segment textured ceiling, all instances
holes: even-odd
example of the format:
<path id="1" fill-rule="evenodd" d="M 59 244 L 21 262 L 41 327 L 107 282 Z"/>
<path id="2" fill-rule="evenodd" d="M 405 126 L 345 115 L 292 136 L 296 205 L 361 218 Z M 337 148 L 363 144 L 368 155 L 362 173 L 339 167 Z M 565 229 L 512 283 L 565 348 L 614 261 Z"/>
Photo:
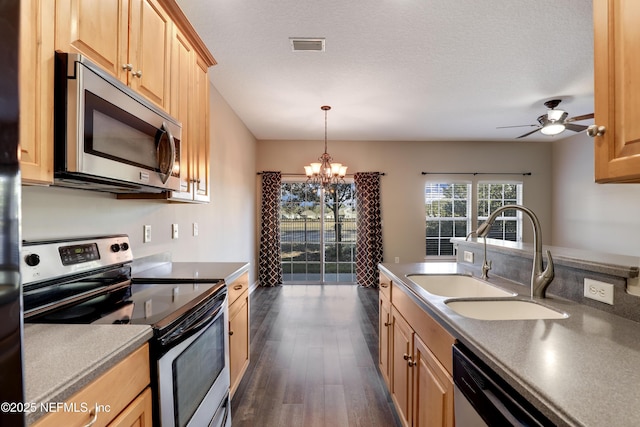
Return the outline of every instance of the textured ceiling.
<path id="1" fill-rule="evenodd" d="M 561 106 L 571 117 L 593 112 L 593 41 L 592 2 L 588 0 L 291 0 L 178 0 L 179 4 L 218 62 L 210 71 L 211 81 L 257 139 L 319 140 L 324 137 L 324 114 L 319 107 L 326 104 L 333 106 L 328 115 L 328 135 L 330 140 L 510 140 L 535 128 L 495 129 L 500 126 L 536 124 L 536 118 L 547 111 L 542 102 L 554 98 L 563 99 Z M 292 52 L 289 37 L 325 37 L 326 52 Z M 546 140 L 553 138 L 537 133 L 523 140 Z M 565 131 L 554 139 L 575 135 L 570 131 Z M 593 124 L 591 119 L 579 124 Z"/>

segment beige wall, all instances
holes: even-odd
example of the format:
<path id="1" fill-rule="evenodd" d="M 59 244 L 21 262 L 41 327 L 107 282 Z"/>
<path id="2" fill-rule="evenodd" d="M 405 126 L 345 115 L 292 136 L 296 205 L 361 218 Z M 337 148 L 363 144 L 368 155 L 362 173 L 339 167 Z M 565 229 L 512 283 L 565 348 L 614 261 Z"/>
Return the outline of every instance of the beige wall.
<path id="1" fill-rule="evenodd" d="M 255 159 L 256 141 L 226 102 L 215 89 L 211 87 L 210 107 L 211 113 L 211 204 L 183 204 L 141 200 L 116 200 L 113 195 L 95 192 L 48 187 L 23 187 L 22 220 L 23 239 L 53 238 L 114 233 L 125 233 L 130 236 L 132 248 L 135 258 L 162 252 L 171 252 L 174 261 L 236 261 L 249 262 L 255 266 L 255 238 L 256 234 L 255 211 Z M 145 224 L 152 225 L 152 240 L 148 243 L 142 243 L 142 231 Z M 172 240 L 170 231 L 172 222 L 179 224 L 180 236 L 178 240 Z M 192 237 L 192 225 L 196 221 L 199 225 L 199 237 Z M 252 274 L 255 281 L 254 267 Z"/>
<path id="2" fill-rule="evenodd" d="M 550 241 L 551 223 L 551 148 L 549 143 L 512 142 L 445 142 L 329 141 L 328 150 L 335 160 L 349 166 L 349 173 L 369 171 L 380 171 L 386 174 L 381 181 L 384 251 L 385 261 L 392 262 L 398 256 L 401 262 L 418 262 L 424 260 L 424 186 L 427 179 L 508 179 L 523 180 L 525 186 L 523 203 L 538 213 L 546 240 Z M 258 141 L 256 170 L 279 170 L 285 173 L 303 173 L 303 166 L 316 159 L 322 153 L 323 141 Z M 421 171 L 436 172 L 532 172 L 531 176 L 516 175 L 512 176 L 482 175 L 474 177 L 470 175 L 451 176 L 445 175 L 422 175 Z M 525 240 L 530 241 L 531 237 L 530 227 L 527 220 L 525 227 Z"/>
<path id="3" fill-rule="evenodd" d="M 583 132 L 572 137 L 555 142 L 552 149 L 553 157 L 553 245 L 640 257 L 640 184 L 595 184 L 594 179 L 594 141 Z"/>

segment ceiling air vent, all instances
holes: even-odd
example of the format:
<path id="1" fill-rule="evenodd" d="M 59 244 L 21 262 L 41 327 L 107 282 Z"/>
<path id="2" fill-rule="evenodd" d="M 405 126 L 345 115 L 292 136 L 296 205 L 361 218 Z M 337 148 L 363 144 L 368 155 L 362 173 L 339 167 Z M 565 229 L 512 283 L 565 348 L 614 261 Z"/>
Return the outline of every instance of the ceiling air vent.
<path id="1" fill-rule="evenodd" d="M 299 51 L 312 51 L 325 52 L 325 38 L 289 38 L 292 47 L 292 51 L 296 52 Z"/>

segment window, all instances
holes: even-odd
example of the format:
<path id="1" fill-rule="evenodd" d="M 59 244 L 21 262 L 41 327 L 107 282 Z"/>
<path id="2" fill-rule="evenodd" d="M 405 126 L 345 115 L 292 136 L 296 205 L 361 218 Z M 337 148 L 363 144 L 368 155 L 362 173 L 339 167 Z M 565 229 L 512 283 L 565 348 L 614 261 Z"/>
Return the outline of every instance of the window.
<path id="1" fill-rule="evenodd" d="M 509 204 L 522 204 L 522 182 L 476 182 L 430 182 L 425 184 L 425 214 L 426 226 L 425 239 L 426 243 L 425 251 L 427 257 L 455 257 L 454 249 L 450 239 L 454 237 L 466 237 L 468 233 L 476 229 L 478 225 L 486 220 L 490 214 L 500 207 Z M 520 211 L 510 210 L 504 212 L 497 218 L 489 234 L 488 238 L 516 241 L 522 241 L 522 217 Z"/>
<path id="2" fill-rule="evenodd" d="M 471 207 L 469 199 L 471 192 L 471 183 L 427 183 L 425 191 L 426 235 L 426 256 L 454 256 L 453 245 L 449 240 L 453 237 L 465 237 L 471 228 Z"/>
<path id="3" fill-rule="evenodd" d="M 478 183 L 478 200 L 477 213 L 478 225 L 484 222 L 492 212 L 505 205 L 522 203 L 522 183 Z M 490 230 L 488 238 L 498 239 L 512 241 L 522 241 L 521 224 L 521 215 L 519 211 L 513 210 L 508 210 L 501 213 L 497 218 Z"/>

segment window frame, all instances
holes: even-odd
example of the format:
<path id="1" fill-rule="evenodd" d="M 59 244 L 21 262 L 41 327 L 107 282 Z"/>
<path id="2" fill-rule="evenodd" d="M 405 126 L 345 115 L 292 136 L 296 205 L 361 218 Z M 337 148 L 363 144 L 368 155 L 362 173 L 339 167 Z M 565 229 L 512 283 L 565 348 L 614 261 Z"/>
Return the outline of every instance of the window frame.
<path id="1" fill-rule="evenodd" d="M 452 255 L 427 255 L 427 222 L 429 217 L 427 215 L 427 186 L 436 184 L 443 185 L 467 184 L 468 188 L 467 193 L 467 235 L 478 227 L 487 217 L 479 217 L 480 193 L 480 185 L 487 185 L 495 184 L 504 185 L 516 185 L 516 204 L 522 205 L 523 201 L 524 187 L 525 182 L 523 180 L 505 179 L 472 179 L 472 180 L 449 177 L 444 179 L 432 178 L 424 181 L 424 185 L 423 189 L 424 193 L 425 212 L 424 247 L 424 259 L 428 261 L 436 261 L 456 260 L 455 247 Z M 516 224 L 516 242 L 523 242 L 523 224 L 521 211 L 516 211 L 516 216 L 506 218 L 515 218 Z M 496 219 L 500 221 L 506 221 L 502 215 Z M 443 217 L 449 220 L 455 221 L 456 217 Z M 451 237 L 464 237 L 455 235 L 454 229 Z M 447 238 L 439 235 L 438 239 Z M 432 235 L 431 239 L 435 239 Z"/>

